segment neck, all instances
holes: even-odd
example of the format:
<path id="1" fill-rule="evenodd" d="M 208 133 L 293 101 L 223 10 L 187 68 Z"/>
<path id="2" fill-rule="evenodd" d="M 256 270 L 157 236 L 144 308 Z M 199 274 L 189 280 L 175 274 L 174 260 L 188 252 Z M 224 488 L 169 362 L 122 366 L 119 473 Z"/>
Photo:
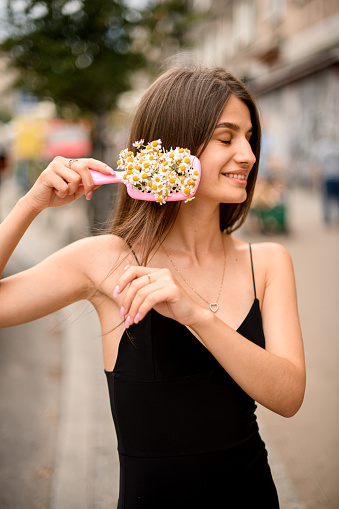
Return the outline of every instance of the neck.
<path id="1" fill-rule="evenodd" d="M 177 219 L 173 228 L 164 243 L 165 249 L 170 252 L 176 252 L 183 251 L 194 258 L 198 259 L 204 257 L 208 252 L 220 250 L 223 240 L 222 234 L 220 230 L 220 218 L 219 205 L 208 206 L 200 204 L 195 206 L 194 200 L 181 206 Z"/>

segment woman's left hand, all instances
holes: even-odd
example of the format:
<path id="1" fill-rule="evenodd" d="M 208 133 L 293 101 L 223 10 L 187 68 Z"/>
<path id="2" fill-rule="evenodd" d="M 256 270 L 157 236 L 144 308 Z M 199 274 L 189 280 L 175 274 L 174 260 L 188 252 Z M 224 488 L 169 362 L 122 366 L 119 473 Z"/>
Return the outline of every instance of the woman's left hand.
<path id="1" fill-rule="evenodd" d="M 171 318 L 184 325 L 191 326 L 198 320 L 201 315 L 202 308 L 193 300 L 174 278 L 170 270 L 166 268 L 161 269 L 139 266 L 127 266 L 125 273 L 121 276 L 115 289 L 113 294 L 114 298 L 126 289 L 120 313 L 121 318 L 125 320 L 125 327 L 128 328 L 131 324 L 140 322 L 152 308 L 165 317 Z"/>

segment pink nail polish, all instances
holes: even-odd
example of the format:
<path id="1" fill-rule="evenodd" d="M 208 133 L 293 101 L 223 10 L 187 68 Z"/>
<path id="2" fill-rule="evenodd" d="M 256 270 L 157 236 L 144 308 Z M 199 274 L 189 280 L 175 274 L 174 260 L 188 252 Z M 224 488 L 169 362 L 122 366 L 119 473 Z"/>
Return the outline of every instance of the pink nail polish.
<path id="1" fill-rule="evenodd" d="M 109 166 L 106 166 L 106 170 L 109 171 L 110 174 L 114 176 L 116 175 L 114 170 Z"/>
<path id="2" fill-rule="evenodd" d="M 130 266 L 130 264 L 129 264 L 125 266 L 124 269 L 125 270 L 127 270 Z"/>
<path id="3" fill-rule="evenodd" d="M 125 328 L 128 329 L 131 323 L 131 319 L 130 316 L 128 316 L 125 322 Z"/>
<path id="4" fill-rule="evenodd" d="M 140 320 L 140 315 L 141 314 L 137 313 L 134 319 L 134 324 L 138 324 Z"/>
<path id="5" fill-rule="evenodd" d="M 92 198 L 93 192 L 92 191 L 88 193 L 87 192 L 86 199 L 86 200 L 90 200 Z"/>
<path id="6" fill-rule="evenodd" d="M 113 293 L 113 297 L 116 298 L 119 292 L 119 288 L 120 289 L 118 285 L 117 285 L 114 290 Z"/>
<path id="7" fill-rule="evenodd" d="M 122 306 L 120 310 L 120 318 L 123 319 L 124 319 L 125 313 L 124 307 Z"/>

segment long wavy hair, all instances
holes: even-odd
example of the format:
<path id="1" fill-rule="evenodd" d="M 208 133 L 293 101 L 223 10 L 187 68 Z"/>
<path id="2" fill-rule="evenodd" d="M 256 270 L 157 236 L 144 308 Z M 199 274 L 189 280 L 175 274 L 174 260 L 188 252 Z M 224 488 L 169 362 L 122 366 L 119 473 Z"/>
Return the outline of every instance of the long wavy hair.
<path id="1" fill-rule="evenodd" d="M 129 140 L 129 150 L 135 150 L 132 145 L 134 141 L 144 139 L 146 143 L 161 138 L 164 149 L 169 150 L 178 146 L 190 149 L 191 153 L 199 157 L 206 147 L 213 134 L 215 127 L 224 107 L 230 96 L 235 96 L 246 104 L 250 112 L 253 131 L 250 142 L 256 161 L 249 175 L 247 183 L 247 197 L 244 202 L 237 204 L 220 203 L 220 230 L 229 233 L 239 228 L 246 218 L 252 200 L 258 169 L 261 132 L 258 110 L 250 93 L 242 82 L 225 69 L 219 68 L 174 68 L 164 73 L 151 85 L 142 98 L 132 123 Z M 111 233 L 123 238 L 138 251 L 141 265 L 146 265 L 153 250 L 159 247 L 173 226 L 182 202 L 169 202 L 162 206 L 157 203 L 135 200 L 129 197 L 123 184 L 119 188 L 117 206 L 112 214 Z"/>

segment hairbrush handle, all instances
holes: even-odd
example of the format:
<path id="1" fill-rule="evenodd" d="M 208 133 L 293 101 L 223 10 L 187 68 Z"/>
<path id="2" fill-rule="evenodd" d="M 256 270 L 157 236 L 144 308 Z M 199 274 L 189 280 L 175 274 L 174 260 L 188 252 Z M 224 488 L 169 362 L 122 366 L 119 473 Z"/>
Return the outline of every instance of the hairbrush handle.
<path id="1" fill-rule="evenodd" d="M 123 174 L 126 172 L 121 171 L 117 171 L 116 170 L 115 175 L 106 175 L 99 172 L 91 169 L 89 170 L 93 179 L 93 181 L 95 185 L 99 185 L 117 183 L 124 183 Z"/>

